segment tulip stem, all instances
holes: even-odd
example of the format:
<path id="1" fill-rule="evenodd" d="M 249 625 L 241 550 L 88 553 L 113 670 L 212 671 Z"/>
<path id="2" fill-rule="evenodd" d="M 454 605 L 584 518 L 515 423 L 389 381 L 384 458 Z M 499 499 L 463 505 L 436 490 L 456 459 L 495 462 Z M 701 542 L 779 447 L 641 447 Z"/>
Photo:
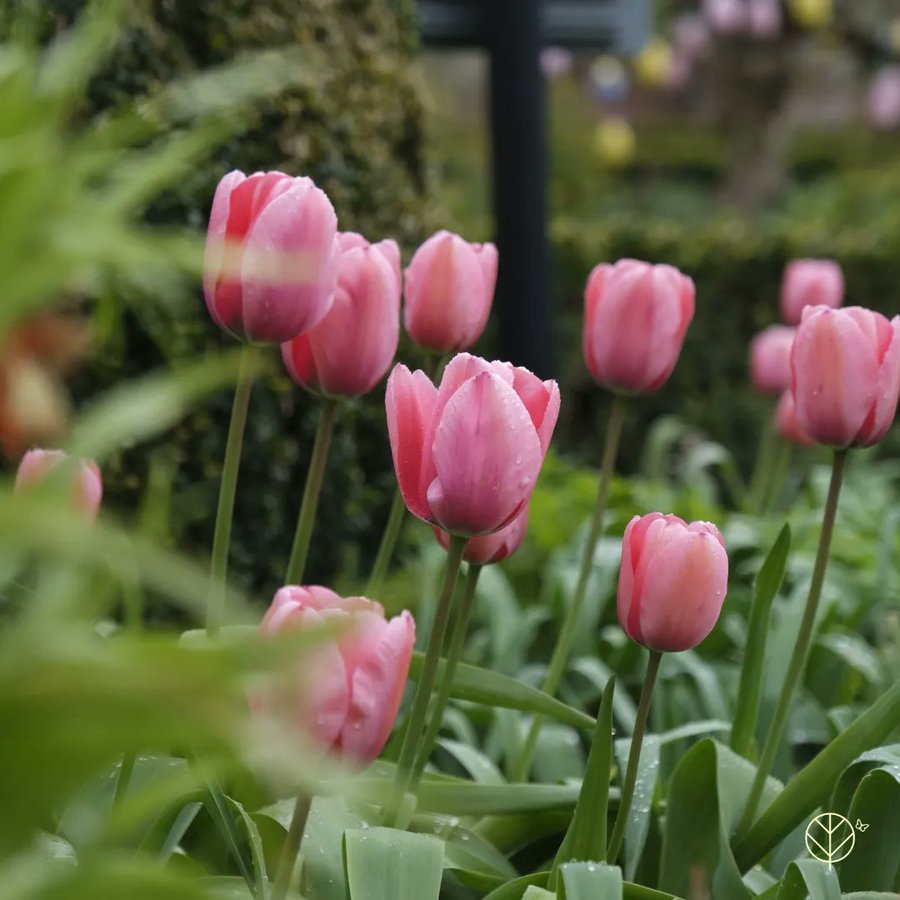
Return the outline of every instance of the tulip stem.
<path id="1" fill-rule="evenodd" d="M 233 512 L 244 434 L 253 382 L 258 360 L 258 349 L 250 344 L 244 344 L 241 352 L 238 378 L 236 384 L 222 472 L 210 567 L 210 585 L 207 612 L 207 632 L 211 637 L 217 633 L 222 624 L 223 618 L 229 552 Z"/>
<path id="2" fill-rule="evenodd" d="M 825 506 L 817 553 L 807 600 L 794 647 L 765 743 L 736 835 L 739 840 L 754 823 L 756 811 L 776 754 L 780 745 L 792 700 L 806 667 L 829 556 L 847 452 L 845 448 L 834 451 L 831 479 Z"/>
<path id="3" fill-rule="evenodd" d="M 606 858 L 610 864 L 614 865 L 618 857 L 624 837 L 634 793 L 641 750 L 647 724 L 653 691 L 663 653 L 651 649 L 635 720 L 627 766 L 618 810 L 612 834 L 610 839 Z"/>
<path id="4" fill-rule="evenodd" d="M 408 720 L 397 765 L 394 786 L 394 801 L 393 816 L 397 816 L 401 810 L 402 802 L 411 784 L 415 754 L 424 728 L 429 704 L 434 687 L 440 658 L 444 643 L 456 584 L 466 544 L 467 538 L 453 535 L 450 540 L 445 570 L 421 674 Z"/>
<path id="5" fill-rule="evenodd" d="M 312 798 L 306 794 L 301 794 L 297 798 L 289 827 L 279 860 L 271 896 L 271 900 L 284 900 L 288 892 L 298 856 L 310 810 Z"/>
<path id="6" fill-rule="evenodd" d="M 304 575 L 317 508 L 322 486 L 337 408 L 336 400 L 327 398 L 322 401 L 320 416 L 315 438 L 289 561 L 285 577 L 285 585 L 301 585 Z"/>
<path id="7" fill-rule="evenodd" d="M 406 508 L 401 491 L 397 488 L 394 495 L 388 519 L 369 580 L 366 589 L 366 596 L 370 598 L 377 598 L 383 585 L 398 540 L 405 520 Z"/>
<path id="8" fill-rule="evenodd" d="M 554 695 L 565 672 L 577 632 L 590 578 L 596 546 L 603 531 L 604 519 L 627 406 L 626 398 L 618 394 L 614 396 L 607 429 L 597 496 L 589 531 L 583 550 L 578 578 L 572 602 L 564 618 L 542 687 L 547 694 Z M 527 736 L 514 773 L 514 780 L 523 781 L 527 780 L 543 719 L 536 715 Z"/>
<path id="9" fill-rule="evenodd" d="M 762 512 L 771 487 L 772 480 L 772 471 L 778 440 L 774 419 L 770 416 L 761 433 L 753 472 L 747 494 L 746 506 L 749 513 L 758 514 Z"/>
<path id="10" fill-rule="evenodd" d="M 444 669 L 438 691 L 433 704 L 425 734 L 420 743 L 410 779 L 410 790 L 415 791 L 434 746 L 441 727 L 444 712 L 449 700 L 457 666 L 461 657 L 482 566 L 470 563 L 464 585 L 462 601 L 454 627 L 452 631 Z"/>

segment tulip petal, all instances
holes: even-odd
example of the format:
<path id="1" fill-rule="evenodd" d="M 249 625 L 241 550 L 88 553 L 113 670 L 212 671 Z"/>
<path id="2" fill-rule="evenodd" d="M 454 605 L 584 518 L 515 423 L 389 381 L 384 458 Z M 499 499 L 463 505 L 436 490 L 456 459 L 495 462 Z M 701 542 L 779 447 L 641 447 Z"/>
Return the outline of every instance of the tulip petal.
<path id="1" fill-rule="evenodd" d="M 527 369 L 520 367 L 513 369 L 514 375 L 513 386 L 528 411 L 538 435 L 544 456 L 546 454 L 558 417 L 560 405 L 560 393 L 556 381 L 542 381 Z"/>
<path id="2" fill-rule="evenodd" d="M 527 410 L 513 389 L 504 378 L 493 372 L 485 372 L 466 382 L 450 399 L 441 416 L 433 447 L 436 477 L 427 490 L 428 505 L 435 520 L 451 533 L 474 535 L 498 530 L 518 512 L 532 491 L 542 462 L 541 445 Z"/>
<path id="3" fill-rule="evenodd" d="M 400 489 L 407 506 L 414 515 L 427 521 L 432 521 L 422 483 L 421 475 L 425 458 L 430 463 L 430 448 L 424 445 L 425 431 L 429 428 L 437 399 L 438 391 L 422 371 L 412 373 L 401 363 L 394 368 L 388 380 L 385 399 L 388 429 L 393 460 Z"/>
<path id="4" fill-rule="evenodd" d="M 213 200 L 207 232 L 204 256 L 203 288 L 205 301 L 210 315 L 218 326 L 232 333 L 239 331 L 240 315 L 240 280 L 234 277 L 230 281 L 237 281 L 237 289 L 225 292 L 222 296 L 218 296 L 217 287 L 222 276 L 227 252 L 232 255 L 240 251 L 229 250 L 225 236 L 229 215 L 231 192 L 247 178 L 240 170 L 234 170 L 223 177 L 217 186 Z M 234 268 L 235 276 L 239 271 L 239 258 Z"/>
<path id="5" fill-rule="evenodd" d="M 879 326 L 883 322 L 888 328 L 879 327 L 879 352 L 881 357 L 878 375 L 878 389 L 876 402 L 853 443 L 858 446 L 870 446 L 882 440 L 894 421 L 900 393 L 900 315 L 889 322 L 878 316 Z"/>

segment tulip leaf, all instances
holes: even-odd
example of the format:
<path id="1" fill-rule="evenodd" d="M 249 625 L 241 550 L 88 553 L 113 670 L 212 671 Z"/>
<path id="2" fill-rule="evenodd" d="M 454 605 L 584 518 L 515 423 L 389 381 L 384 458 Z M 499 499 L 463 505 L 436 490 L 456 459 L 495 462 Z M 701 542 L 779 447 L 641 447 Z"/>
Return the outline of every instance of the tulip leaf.
<path id="1" fill-rule="evenodd" d="M 366 829 L 353 829 L 345 832 L 343 841 L 344 863 L 350 900 L 438 900 L 442 880 L 444 849 L 443 842 L 434 836 L 406 832 L 395 829 L 378 827 Z"/>
<path id="2" fill-rule="evenodd" d="M 841 774 L 858 756 L 884 740 L 900 723 L 900 681 L 893 685 L 843 732 L 834 739 L 806 766 L 792 779 L 768 807 L 761 805 L 764 811 L 749 831 L 734 847 L 735 857 L 741 870 L 745 871 L 758 862 L 789 833 L 827 799 L 830 790 Z"/>
<path id="3" fill-rule="evenodd" d="M 791 542 L 790 526 L 785 524 L 763 563 L 755 582 L 736 710 L 730 743 L 731 749 L 745 758 L 749 758 L 753 747 L 762 690 L 764 660 L 772 605 L 784 579 Z"/>
<path id="4" fill-rule="evenodd" d="M 460 662 L 457 667 L 451 693 L 452 697 L 484 705 L 518 710 L 547 717 L 584 730 L 593 729 L 595 723 L 592 717 L 551 697 L 547 694 L 514 679 L 486 669 Z M 417 650 L 412 659 L 409 674 L 410 680 L 417 681 L 423 665 L 423 654 Z M 441 660 L 439 668 L 438 679 L 443 677 L 445 661 Z"/>
<path id="5" fill-rule="evenodd" d="M 557 900 L 557 895 L 556 893 L 534 885 L 531 885 L 526 888 L 525 892 L 522 896 L 522 900 Z"/>
<path id="6" fill-rule="evenodd" d="M 633 799 L 626 825 L 624 844 L 625 870 L 628 877 L 633 877 L 645 846 L 651 823 L 652 803 L 657 783 L 660 764 L 662 740 L 656 735 L 647 735 L 643 742 L 639 759 Z M 619 739 L 614 745 L 616 759 L 620 772 L 625 773 L 630 749 L 630 739 Z"/>
<path id="7" fill-rule="evenodd" d="M 599 897 L 605 900 L 623 900 L 623 882 L 621 870 L 616 866 L 590 862 L 571 862 L 560 867 L 560 886 L 558 893 L 560 900 L 594 900 Z"/>
<path id="8" fill-rule="evenodd" d="M 553 869 L 555 874 L 558 867 L 572 860 L 604 860 L 606 856 L 607 816 L 612 758 L 612 715 L 615 680 L 614 675 L 609 681 L 603 693 L 585 774 L 571 824 L 557 854 Z"/>
<path id="9" fill-rule="evenodd" d="M 549 872 L 538 872 L 514 879 L 499 887 L 484 897 L 484 900 L 523 900 L 523 892 L 533 886 L 541 889 L 547 884 L 550 874 Z"/>
<path id="10" fill-rule="evenodd" d="M 773 900 L 825 900 L 841 900 L 841 887 L 835 868 L 822 861 L 810 859 L 803 859 L 794 862 L 789 865 L 775 892 L 771 894 Z"/>

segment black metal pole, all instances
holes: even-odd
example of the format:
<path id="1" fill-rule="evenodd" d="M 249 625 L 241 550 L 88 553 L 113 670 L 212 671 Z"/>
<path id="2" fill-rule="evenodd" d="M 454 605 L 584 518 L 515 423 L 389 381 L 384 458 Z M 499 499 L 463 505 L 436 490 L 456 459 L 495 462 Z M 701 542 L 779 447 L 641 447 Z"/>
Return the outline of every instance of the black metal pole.
<path id="1" fill-rule="evenodd" d="M 556 369 L 553 314 L 549 291 L 549 258 L 546 234 L 546 174 L 544 122 L 544 86 L 539 64 L 542 41 L 542 0 L 486 0 L 491 64 L 490 97 L 493 156 L 493 188 L 499 262 L 497 313 L 499 350 L 502 358 L 527 367 L 544 378 L 554 376 Z"/>

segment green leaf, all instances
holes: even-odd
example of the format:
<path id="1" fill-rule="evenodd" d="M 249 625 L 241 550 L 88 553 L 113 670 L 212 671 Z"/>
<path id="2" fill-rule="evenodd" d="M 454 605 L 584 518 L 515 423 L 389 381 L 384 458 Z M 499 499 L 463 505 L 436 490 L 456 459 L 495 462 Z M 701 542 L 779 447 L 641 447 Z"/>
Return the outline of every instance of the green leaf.
<path id="1" fill-rule="evenodd" d="M 443 739 L 438 742 L 441 747 L 453 756 L 474 780 L 479 783 L 496 785 L 505 783 L 503 776 L 491 760 L 474 747 L 460 742 L 447 739 Z"/>
<path id="2" fill-rule="evenodd" d="M 840 864 L 840 879 L 843 890 L 870 889 L 888 891 L 896 888 L 900 874 L 900 765 L 881 767 L 869 772 L 861 781 L 854 795 L 847 817 L 855 830 L 855 841 L 852 851 Z"/>
<path id="3" fill-rule="evenodd" d="M 570 826 L 557 854 L 552 871 L 572 860 L 604 860 L 606 855 L 608 801 L 612 760 L 612 716 L 615 681 L 614 675 L 607 684 L 602 697 L 588 761 L 581 789 Z"/>
<path id="4" fill-rule="evenodd" d="M 642 743 L 633 798 L 626 826 L 624 847 L 625 855 L 625 870 L 628 877 L 633 877 L 645 846 L 651 822 L 653 800 L 659 773 L 662 741 L 661 736 L 647 735 Z M 625 772 L 630 751 L 630 739 L 619 739 L 614 743 L 617 762 L 620 772 Z"/>
<path id="5" fill-rule="evenodd" d="M 533 885 L 531 885 L 526 888 L 525 892 L 522 896 L 522 900 L 556 900 L 558 894 Z"/>
<path id="6" fill-rule="evenodd" d="M 509 677 L 472 665 L 460 663 L 457 668 L 451 693 L 452 697 L 484 705 L 518 710 L 555 719 L 560 722 L 585 730 L 593 729 L 596 721 L 588 715 L 549 696 L 538 690 Z M 423 654 L 417 650 L 412 659 L 409 674 L 410 680 L 417 681 L 422 669 Z M 440 661 L 438 679 L 443 677 L 445 661 Z"/>
<path id="7" fill-rule="evenodd" d="M 395 829 L 379 828 L 347 830 L 344 835 L 344 852 L 345 868 L 350 900 L 438 900 L 443 872 L 443 842 L 432 836 L 405 832 Z"/>
<path id="8" fill-rule="evenodd" d="M 744 838 L 734 848 L 736 861 L 744 872 L 758 862 L 814 810 L 824 802 L 841 772 L 861 754 L 885 739 L 900 722 L 900 681 L 893 685 L 848 728 L 833 740 L 805 767 L 792 779 L 774 801 L 768 806 Z"/>
<path id="9" fill-rule="evenodd" d="M 790 525 L 785 524 L 759 571 L 755 584 L 737 703 L 730 744 L 732 750 L 748 759 L 753 747 L 762 690 L 763 670 L 772 603 L 783 582 L 791 543 Z"/>
<path id="10" fill-rule="evenodd" d="M 835 868 L 819 860 L 805 859 L 790 863 L 773 898 L 777 900 L 836 900 L 841 900 L 841 888 Z"/>
<path id="11" fill-rule="evenodd" d="M 743 809 L 754 775 L 754 766 L 728 748 L 711 739 L 706 739 L 693 746 L 679 762 L 671 781 L 663 839 L 659 884 L 662 889 L 684 896 L 708 895 L 720 900 L 746 900 L 751 895 L 743 882 L 729 845 L 729 837 Z M 767 802 L 777 793 L 777 782 L 769 778 L 763 796 Z"/>
<path id="12" fill-rule="evenodd" d="M 207 809 L 230 853 L 240 870 L 242 876 L 250 888 L 259 891 L 258 874 L 257 870 L 255 880 L 252 865 L 247 862 L 238 830 L 231 813 L 231 807 L 234 802 L 225 795 L 217 781 L 214 777 L 207 775 L 206 780 L 208 795 L 206 801 Z"/>
<path id="13" fill-rule="evenodd" d="M 560 869 L 561 881 L 559 893 L 560 900 L 622 900 L 623 896 L 623 883 L 621 870 L 617 867 L 593 862 L 578 862 L 564 864 Z"/>
<path id="14" fill-rule="evenodd" d="M 159 851 L 159 857 L 162 862 L 166 862 L 178 846 L 204 804 L 196 801 L 187 804 L 180 810 L 165 837 Z"/>
<path id="15" fill-rule="evenodd" d="M 510 881 L 486 895 L 483 900 L 523 900 L 523 894 L 531 886 L 542 888 L 546 885 L 550 874 L 549 872 L 537 872 Z"/>

